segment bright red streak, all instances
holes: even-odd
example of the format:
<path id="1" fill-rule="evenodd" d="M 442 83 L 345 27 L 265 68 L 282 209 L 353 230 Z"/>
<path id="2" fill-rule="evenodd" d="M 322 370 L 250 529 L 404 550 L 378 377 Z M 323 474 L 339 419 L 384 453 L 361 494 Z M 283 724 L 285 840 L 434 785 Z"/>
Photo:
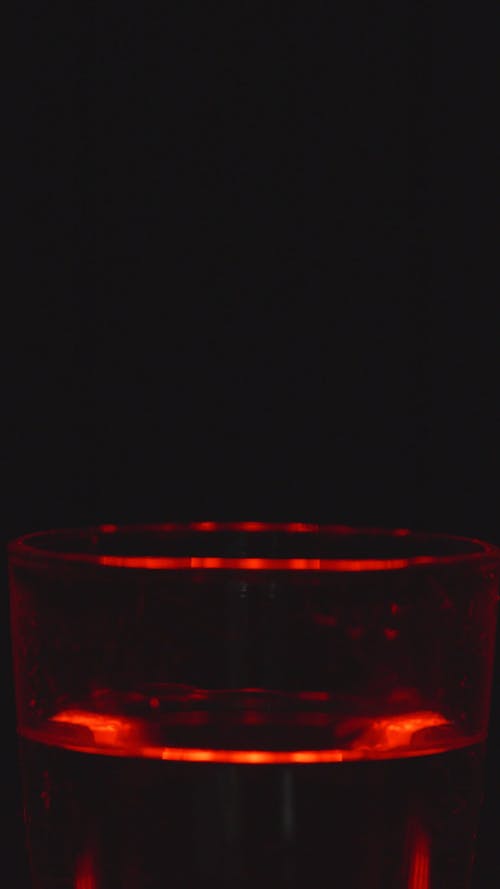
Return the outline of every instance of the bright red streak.
<path id="1" fill-rule="evenodd" d="M 426 556 L 392 559 L 321 559 L 312 558 L 296 559 L 201 557 L 163 557 L 98 555 L 91 559 L 103 566 L 123 568 L 139 568 L 151 570 L 187 570 L 192 569 L 245 570 L 329 571 L 346 572 L 381 571 L 403 569 L 415 565 L 435 564 L 436 560 L 435 556 Z M 78 556 L 81 560 L 85 561 L 85 556 Z"/>
<path id="2" fill-rule="evenodd" d="M 193 748 L 172 748 L 164 747 L 161 751 L 161 759 L 168 761 L 180 761 L 193 762 L 251 764 L 257 765 L 274 764 L 304 764 L 342 762 L 345 757 L 345 752 L 337 749 L 325 750 L 281 751 L 241 750 L 213 750 Z"/>
<path id="3" fill-rule="evenodd" d="M 408 889 L 430 889 L 430 844 L 428 835 L 420 824 L 417 824 L 414 829 L 410 854 L 409 872 Z"/>

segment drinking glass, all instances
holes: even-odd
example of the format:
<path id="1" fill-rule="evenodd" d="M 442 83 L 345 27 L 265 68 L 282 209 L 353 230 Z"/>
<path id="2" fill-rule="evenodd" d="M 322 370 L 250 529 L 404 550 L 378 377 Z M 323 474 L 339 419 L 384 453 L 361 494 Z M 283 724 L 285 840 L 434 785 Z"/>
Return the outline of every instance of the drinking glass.
<path id="1" fill-rule="evenodd" d="M 489 714 L 500 565 L 500 550 L 484 541 L 408 531 L 291 524 L 199 523 L 61 530 L 27 535 L 10 544 L 9 555 L 14 676 L 28 853 L 34 889 L 392 889 L 470 889 L 482 790 L 482 775 Z"/>

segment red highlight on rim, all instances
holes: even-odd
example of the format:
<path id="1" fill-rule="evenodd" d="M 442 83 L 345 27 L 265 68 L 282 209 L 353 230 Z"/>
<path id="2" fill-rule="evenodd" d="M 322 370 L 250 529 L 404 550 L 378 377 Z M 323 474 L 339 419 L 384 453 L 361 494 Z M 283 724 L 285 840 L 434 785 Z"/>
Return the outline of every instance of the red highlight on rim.
<path id="1" fill-rule="evenodd" d="M 443 534 L 414 532 L 407 529 L 390 529 L 311 524 L 298 522 L 274 523 L 253 521 L 239 522 L 203 522 L 123 526 L 108 524 L 86 529 L 59 529 L 25 535 L 9 544 L 9 555 L 12 560 L 89 564 L 108 568 L 152 570 L 282 571 L 351 572 L 394 571 L 420 566 L 450 564 L 488 560 L 496 570 L 500 565 L 500 547 L 480 540 Z M 230 533 L 256 535 L 253 555 L 239 555 L 225 554 L 225 543 L 221 543 L 219 555 L 214 544 L 210 554 L 203 553 L 204 543 L 218 534 Z M 258 556 L 259 535 L 273 535 L 290 536 L 286 542 L 287 556 Z M 374 557 L 370 550 L 370 543 L 386 542 L 388 547 L 405 538 L 413 542 L 409 556 L 399 551 L 389 557 Z M 156 552 L 134 551 L 134 538 L 144 541 L 149 534 L 157 543 L 163 536 L 168 553 Z M 344 557 L 341 552 L 341 541 L 352 542 L 361 537 L 360 557 Z M 301 544 L 301 557 L 292 557 L 295 534 L 302 542 L 309 536 L 312 544 L 311 556 L 306 555 Z M 183 555 L 175 553 L 175 539 L 183 539 Z M 331 558 L 328 553 L 330 543 L 341 553 Z M 315 556 L 314 545 L 318 540 L 323 553 Z M 186 555 L 186 539 L 192 552 Z M 117 540 L 120 544 L 117 552 L 112 552 Z M 425 548 L 432 543 L 430 554 Z M 198 545 L 202 552 L 195 554 Z"/>

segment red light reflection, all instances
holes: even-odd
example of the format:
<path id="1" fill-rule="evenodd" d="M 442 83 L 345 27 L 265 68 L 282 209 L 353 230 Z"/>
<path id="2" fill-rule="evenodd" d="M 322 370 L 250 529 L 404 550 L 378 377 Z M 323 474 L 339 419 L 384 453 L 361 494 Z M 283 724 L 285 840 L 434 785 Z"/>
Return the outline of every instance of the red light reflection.
<path id="1" fill-rule="evenodd" d="M 410 837 L 410 855 L 409 866 L 408 889 L 430 889 L 430 843 L 429 836 L 421 824 L 417 822 L 413 825 Z"/>
<path id="2" fill-rule="evenodd" d="M 421 730 L 450 725 L 444 717 L 431 711 L 422 711 L 378 719 L 358 718 L 353 720 L 358 736 L 354 739 L 347 737 L 345 746 L 293 750 L 245 749 L 221 749 L 209 747 L 152 745 L 148 736 L 149 725 L 141 721 L 77 710 L 65 710 L 53 717 L 50 722 L 61 725 L 60 744 L 85 752 L 160 759 L 170 761 L 257 764 L 296 764 L 337 762 L 413 756 L 439 752 L 442 748 L 438 738 L 433 741 L 429 734 L 422 740 Z M 184 725 L 194 740 L 196 727 L 208 721 L 207 712 L 193 712 L 191 720 L 188 714 L 183 714 Z M 242 714 L 242 724 L 257 726 L 267 720 L 262 713 L 253 707 Z M 45 738 L 48 743 L 58 744 L 57 733 Z M 69 725 L 75 727 L 75 735 L 69 736 L 63 729 Z M 469 741 L 458 736 L 454 746 L 458 747 Z M 310 724 L 315 726 L 314 714 L 310 714 Z M 335 740 L 341 740 L 339 730 Z M 77 727 L 83 730 L 80 736 L 77 731 Z M 451 746 L 448 736 L 447 749 Z"/>
<path id="3" fill-rule="evenodd" d="M 304 764 L 342 762 L 344 758 L 344 752 L 336 749 L 326 750 L 280 751 L 244 750 L 214 750 L 191 748 L 172 748 L 164 747 L 161 751 L 161 759 L 168 761 L 247 764 L 259 765 L 274 764 Z"/>
<path id="4" fill-rule="evenodd" d="M 295 522 L 283 523 L 273 523 L 258 521 L 224 522 L 204 521 L 206 522 L 193 522 L 189 524 L 189 529 L 197 531 L 225 531 L 248 532 L 264 532 L 268 531 L 287 532 L 316 532 L 320 527 L 316 524 Z"/>
<path id="5" fill-rule="evenodd" d="M 397 629 L 389 627 L 385 627 L 387 628 L 384 628 L 384 634 L 387 640 L 389 641 L 393 641 L 399 636 L 399 632 Z"/>
<path id="6" fill-rule="evenodd" d="M 418 743 L 417 733 L 421 732 L 425 729 L 436 728 L 450 724 L 441 714 L 430 711 L 420 711 L 418 712 L 405 714 L 372 720 L 352 745 L 352 749 L 360 753 L 367 752 L 382 754 L 400 748 L 417 747 Z"/>
<path id="7" fill-rule="evenodd" d="M 76 870 L 74 886 L 74 889 L 97 889 L 98 885 L 95 871 L 93 855 L 88 849 L 78 860 Z"/>
<path id="8" fill-rule="evenodd" d="M 422 542 L 421 555 L 391 558 L 227 558 L 149 555 L 134 555 L 135 535 L 175 535 L 186 535 L 192 532 L 209 535 L 215 532 L 271 534 L 278 533 L 291 536 L 291 544 L 294 534 L 308 536 L 328 544 L 328 540 L 368 538 L 363 544 L 364 552 L 370 552 L 369 540 L 394 540 L 413 534 L 407 529 L 356 528 L 340 525 L 323 525 L 297 522 L 275 523 L 254 521 L 234 522 L 203 521 L 202 522 L 120 526 L 107 524 L 88 530 L 54 531 L 26 535 L 8 545 L 12 557 L 21 558 L 26 556 L 105 566 L 149 570 L 187 570 L 196 568 L 234 570 L 309 571 L 338 572 L 389 571 L 423 565 L 455 564 L 462 561 L 479 561 L 487 555 L 496 560 L 500 557 L 498 548 L 482 541 L 444 535 L 430 535 L 415 534 L 415 540 Z M 125 534 L 129 555 L 120 555 L 95 551 L 95 546 L 99 541 L 99 532 L 102 536 L 101 546 L 112 545 L 115 533 L 120 541 Z M 436 542 L 452 540 L 456 543 L 456 551 L 449 552 L 445 546 L 441 554 L 427 555 L 426 543 L 428 539 Z M 462 552 L 459 543 L 468 543 Z M 91 547 L 87 548 L 89 530 Z M 71 548 L 73 540 L 77 549 Z M 471 550 L 470 543 L 476 544 Z"/>
<path id="9" fill-rule="evenodd" d="M 238 570 L 288 570 L 353 572 L 370 571 L 382 571 L 402 569 L 415 565 L 433 564 L 436 558 L 431 556 L 391 559 L 330 559 L 308 558 L 299 559 L 273 558 L 253 558 L 200 557 L 120 556 L 97 555 L 94 561 L 103 566 L 129 568 L 140 568 L 150 570 L 178 570 L 201 569 Z"/>
<path id="10" fill-rule="evenodd" d="M 103 715 L 81 710 L 64 710 L 52 717 L 51 721 L 57 723 L 68 724 L 90 730 L 96 745 L 105 747 L 124 746 L 137 731 L 134 721 L 117 716 Z"/>
<path id="11" fill-rule="evenodd" d="M 217 530 L 217 523 L 213 521 L 205 521 L 203 522 L 196 522 L 190 523 L 190 529 L 197 531 L 212 531 Z"/>

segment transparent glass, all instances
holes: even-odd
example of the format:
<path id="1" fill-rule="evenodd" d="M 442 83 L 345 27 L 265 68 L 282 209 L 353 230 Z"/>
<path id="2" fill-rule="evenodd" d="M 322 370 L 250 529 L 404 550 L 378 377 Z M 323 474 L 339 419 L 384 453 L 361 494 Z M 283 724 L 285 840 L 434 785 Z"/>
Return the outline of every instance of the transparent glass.
<path id="1" fill-rule="evenodd" d="M 54 531 L 25 536 L 9 546 L 12 632 L 20 756 L 24 787 L 27 841 L 34 888 L 42 889 L 188 889 L 206 887 L 249 889 L 470 889 L 489 714 L 499 582 L 500 550 L 481 541 L 406 531 L 287 524 L 205 523 Z"/>

